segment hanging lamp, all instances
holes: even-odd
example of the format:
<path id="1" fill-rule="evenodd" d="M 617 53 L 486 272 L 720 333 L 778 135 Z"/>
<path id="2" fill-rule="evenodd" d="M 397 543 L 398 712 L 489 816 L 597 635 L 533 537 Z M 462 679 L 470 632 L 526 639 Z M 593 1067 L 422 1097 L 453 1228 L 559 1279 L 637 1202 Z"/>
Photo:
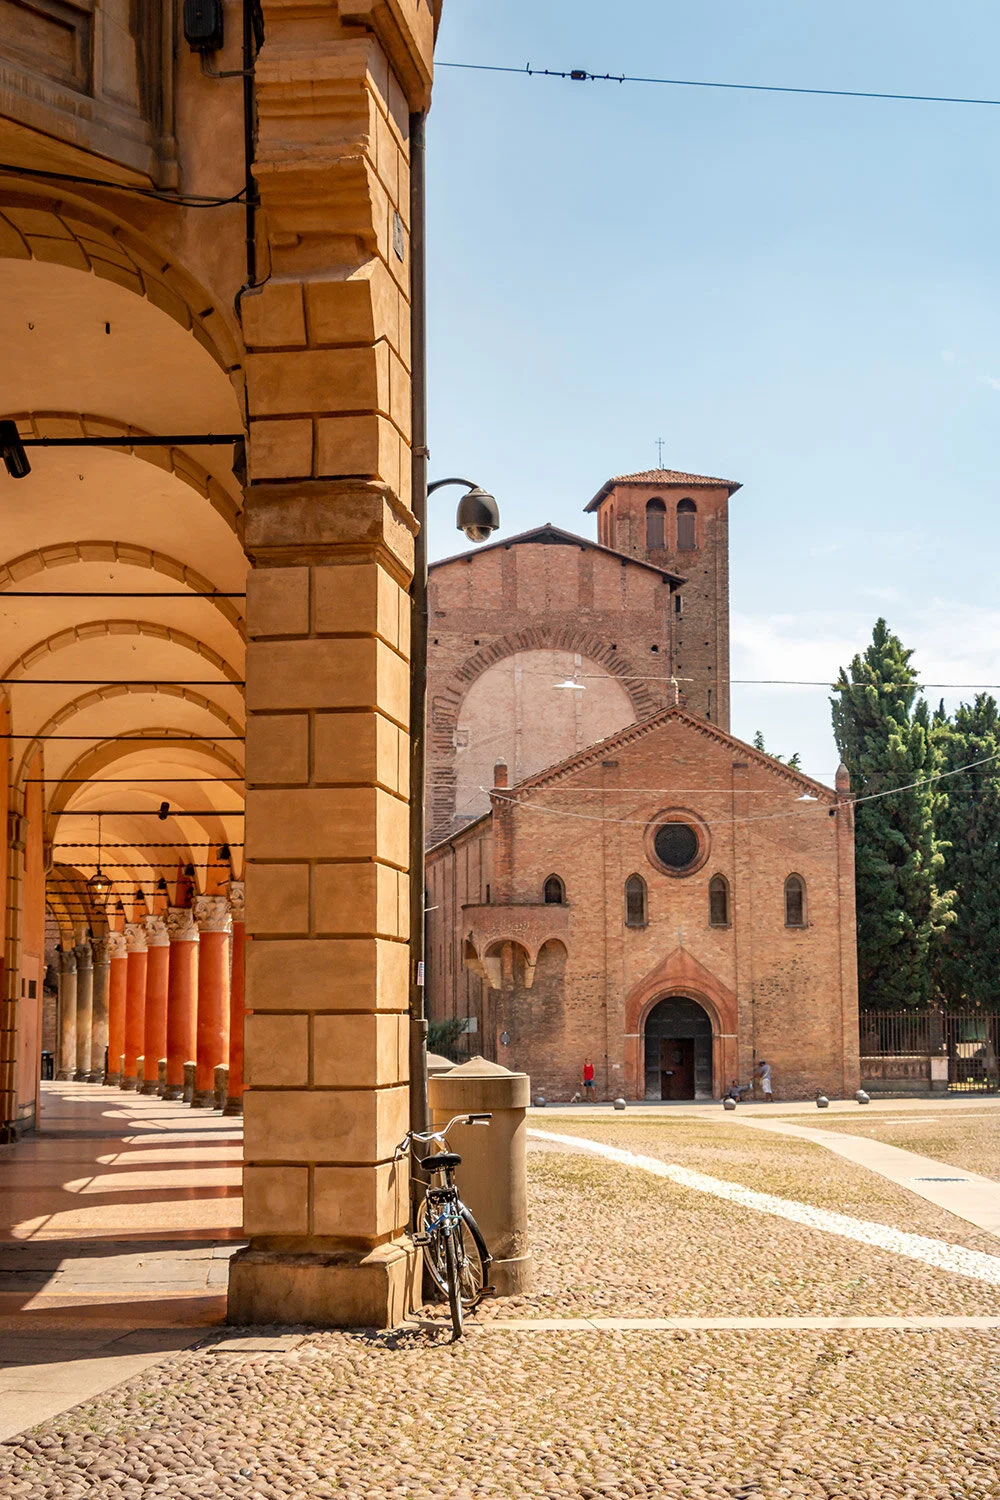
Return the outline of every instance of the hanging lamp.
<path id="1" fill-rule="evenodd" d="M 101 866 L 102 845 L 101 824 L 101 814 L 98 812 L 98 858 L 96 871 L 87 881 L 88 889 L 97 901 L 105 901 L 110 893 L 112 885 L 110 878 L 103 873 Z"/>

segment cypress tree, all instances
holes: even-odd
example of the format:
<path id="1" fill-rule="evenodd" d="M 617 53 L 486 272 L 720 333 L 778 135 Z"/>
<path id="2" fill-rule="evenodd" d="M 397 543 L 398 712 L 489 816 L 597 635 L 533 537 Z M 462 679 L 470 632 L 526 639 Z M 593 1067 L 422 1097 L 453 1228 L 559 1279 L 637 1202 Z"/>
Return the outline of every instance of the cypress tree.
<path id="1" fill-rule="evenodd" d="M 956 892 L 955 919 L 941 946 L 937 977 L 942 1000 L 951 1005 L 997 1008 L 1000 1000 L 997 966 L 1000 937 L 1000 710 L 990 694 L 978 694 L 972 705 L 962 704 L 951 721 L 943 721 L 939 733 L 944 770 L 950 770 L 984 760 L 985 764 L 946 779 L 947 795 L 939 817 L 939 831 L 945 841 L 945 881 Z"/>
<path id="2" fill-rule="evenodd" d="M 941 783 L 926 780 L 942 769 L 939 736 L 932 728 L 926 702 L 917 700 L 916 672 L 909 662 L 912 654 L 879 618 L 869 647 L 839 673 L 832 702 L 834 732 L 840 754 L 850 773 L 852 789 L 859 798 L 875 793 L 889 793 L 856 808 L 856 879 L 860 1001 L 865 1009 L 928 1005 L 932 996 L 937 945 L 951 917 L 952 893 L 941 891 L 944 856 L 935 826 L 942 801 Z"/>

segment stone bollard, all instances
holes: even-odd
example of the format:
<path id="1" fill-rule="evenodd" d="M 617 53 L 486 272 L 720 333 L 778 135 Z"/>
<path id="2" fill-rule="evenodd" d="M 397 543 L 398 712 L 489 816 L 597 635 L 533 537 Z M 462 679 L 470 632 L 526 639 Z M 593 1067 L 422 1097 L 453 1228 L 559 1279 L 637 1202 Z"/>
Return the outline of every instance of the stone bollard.
<path id="1" fill-rule="evenodd" d="M 166 1090 L 166 1076 L 167 1060 L 164 1058 L 158 1060 L 158 1072 L 157 1093 L 161 1098 L 165 1096 Z"/>
<path id="2" fill-rule="evenodd" d="M 221 1111 L 224 1107 L 228 1094 L 228 1066 L 223 1064 L 215 1066 L 214 1073 L 214 1085 L 213 1108 Z"/>
<path id="3" fill-rule="evenodd" d="M 184 1083 L 182 1097 L 182 1102 L 190 1105 L 193 1101 L 195 1084 L 196 1064 L 193 1060 L 184 1064 Z"/>
<path id="4" fill-rule="evenodd" d="M 460 1113 L 493 1113 L 489 1126 L 456 1126 L 448 1139 L 448 1148 L 462 1154 L 463 1162 L 456 1175 L 460 1193 L 480 1226 L 494 1260 L 490 1278 L 499 1295 L 514 1295 L 530 1290 L 532 1278 L 532 1258 L 527 1242 L 526 1108 L 530 1099 L 530 1080 L 527 1074 L 516 1073 L 476 1056 L 468 1062 L 429 1079 L 429 1098 L 433 1127 L 438 1128 Z"/>

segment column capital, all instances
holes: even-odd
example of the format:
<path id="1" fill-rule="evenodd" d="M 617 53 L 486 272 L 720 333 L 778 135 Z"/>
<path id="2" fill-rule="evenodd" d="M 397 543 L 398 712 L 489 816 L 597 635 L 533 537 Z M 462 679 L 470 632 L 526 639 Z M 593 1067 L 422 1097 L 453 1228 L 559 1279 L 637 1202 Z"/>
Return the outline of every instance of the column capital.
<path id="1" fill-rule="evenodd" d="M 194 914 L 201 933 L 217 932 L 230 933 L 232 924 L 228 899 L 224 896 L 214 896 L 200 895 L 195 897 L 194 906 Z"/>
<path id="2" fill-rule="evenodd" d="M 128 953 L 143 953 L 147 951 L 146 931 L 142 923 L 128 922 L 125 926 L 124 934 Z"/>
<path id="3" fill-rule="evenodd" d="M 170 936 L 163 914 L 147 914 L 143 924 L 146 936 L 147 948 L 169 946 Z"/>
<path id="4" fill-rule="evenodd" d="M 107 937 L 97 938 L 91 941 L 94 967 L 101 967 L 109 964 L 111 953 L 111 935 Z"/>
<path id="5" fill-rule="evenodd" d="M 166 924 L 169 937 L 171 942 L 186 941 L 197 941 L 199 936 L 198 928 L 193 910 L 187 907 L 169 907 L 166 916 Z"/>
<path id="6" fill-rule="evenodd" d="M 76 945 L 75 950 L 77 969 L 78 971 L 92 968 L 93 958 L 91 945 L 89 941 L 82 941 Z"/>
<path id="7" fill-rule="evenodd" d="M 229 899 L 232 919 L 233 923 L 243 923 L 245 918 L 245 882 L 241 880 L 231 880 L 229 884 Z"/>
<path id="8" fill-rule="evenodd" d="M 76 948 L 60 949 L 60 973 L 76 973 L 77 963 Z"/>
<path id="9" fill-rule="evenodd" d="M 124 932 L 112 931 L 108 933 L 107 942 L 109 960 L 126 957 L 128 952 L 126 938 Z"/>

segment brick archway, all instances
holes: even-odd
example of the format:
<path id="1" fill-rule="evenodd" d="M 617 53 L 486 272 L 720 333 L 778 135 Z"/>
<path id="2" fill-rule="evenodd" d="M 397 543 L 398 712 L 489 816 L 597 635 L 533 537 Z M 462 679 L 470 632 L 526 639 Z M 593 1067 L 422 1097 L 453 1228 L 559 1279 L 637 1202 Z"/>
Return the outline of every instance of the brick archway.
<path id="1" fill-rule="evenodd" d="M 660 1001 L 673 998 L 686 998 L 694 1001 L 704 1009 L 712 1025 L 712 1052 L 713 1098 L 721 1097 L 726 1079 L 736 1076 L 738 1061 L 738 1008 L 736 995 L 686 950 L 678 948 L 634 987 L 626 998 L 625 1008 L 624 1065 L 626 1093 L 637 1100 L 645 1096 L 645 1028 L 648 1017 Z"/>
<path id="2" fill-rule="evenodd" d="M 570 652 L 605 670 L 623 688 L 631 703 L 635 720 L 646 718 L 664 706 L 662 695 L 657 696 L 643 670 L 627 651 L 614 649 L 599 635 L 569 626 L 552 627 L 535 625 L 488 640 L 438 684 L 431 683 L 428 732 L 429 759 L 427 791 L 429 836 L 434 842 L 448 835 L 455 812 L 457 778 L 454 761 L 455 735 L 462 706 L 471 688 L 485 672 L 507 658 L 522 653 L 547 650 Z"/>

